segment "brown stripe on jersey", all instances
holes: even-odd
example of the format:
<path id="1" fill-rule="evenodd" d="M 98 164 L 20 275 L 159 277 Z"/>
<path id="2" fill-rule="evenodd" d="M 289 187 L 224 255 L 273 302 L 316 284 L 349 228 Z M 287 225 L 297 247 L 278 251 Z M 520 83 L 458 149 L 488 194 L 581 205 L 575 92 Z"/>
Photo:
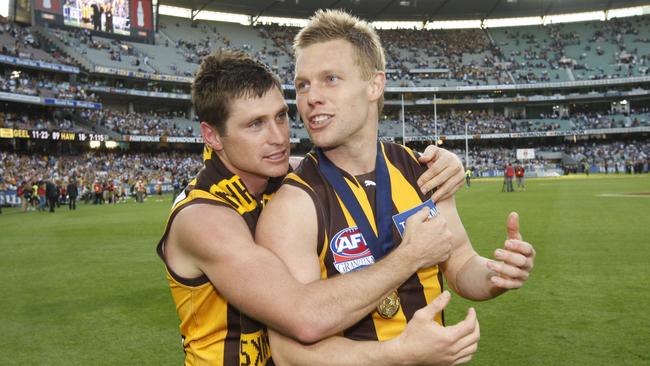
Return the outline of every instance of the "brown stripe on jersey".
<path id="1" fill-rule="evenodd" d="M 227 305 L 227 328 L 228 330 L 226 335 L 224 347 L 223 364 L 225 366 L 233 366 L 240 365 L 240 336 L 241 332 L 240 321 L 240 312 L 230 304 Z"/>
<path id="2" fill-rule="evenodd" d="M 344 337 L 355 340 L 378 340 L 377 331 L 373 320 L 371 316 L 367 316 L 363 318 L 363 319 L 344 331 Z"/>
<path id="3" fill-rule="evenodd" d="M 416 273 L 415 275 L 410 276 L 408 280 L 400 286 L 398 293 L 399 293 L 403 311 L 407 320 L 410 320 L 415 312 L 419 309 L 427 305 L 427 302 L 424 295 L 424 289 Z"/>

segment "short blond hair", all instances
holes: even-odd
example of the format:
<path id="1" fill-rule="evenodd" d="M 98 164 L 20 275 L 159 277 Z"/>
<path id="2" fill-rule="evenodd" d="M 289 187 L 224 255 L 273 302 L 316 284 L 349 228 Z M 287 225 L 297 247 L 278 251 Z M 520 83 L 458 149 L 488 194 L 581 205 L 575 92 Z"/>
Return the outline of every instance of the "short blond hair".
<path id="1" fill-rule="evenodd" d="M 356 55 L 356 62 L 360 67 L 363 79 L 368 80 L 378 71 L 385 72 L 385 55 L 379 36 L 370 24 L 344 11 L 326 9 L 328 10 L 319 10 L 310 18 L 308 23 L 295 37 L 293 46 L 294 54 L 305 48 L 314 44 L 337 40 L 343 40 L 348 42 L 352 45 Z M 382 111 L 384 100 L 383 94 L 378 102 L 378 112 Z"/>

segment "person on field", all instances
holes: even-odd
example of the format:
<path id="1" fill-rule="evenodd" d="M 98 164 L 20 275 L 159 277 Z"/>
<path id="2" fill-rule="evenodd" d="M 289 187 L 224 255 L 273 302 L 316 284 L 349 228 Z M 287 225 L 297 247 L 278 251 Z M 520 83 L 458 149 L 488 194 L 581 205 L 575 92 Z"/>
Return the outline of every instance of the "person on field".
<path id="1" fill-rule="evenodd" d="M 518 191 L 525 191 L 525 170 L 523 166 L 524 165 L 518 164 L 515 168 L 515 174 L 517 186 Z"/>

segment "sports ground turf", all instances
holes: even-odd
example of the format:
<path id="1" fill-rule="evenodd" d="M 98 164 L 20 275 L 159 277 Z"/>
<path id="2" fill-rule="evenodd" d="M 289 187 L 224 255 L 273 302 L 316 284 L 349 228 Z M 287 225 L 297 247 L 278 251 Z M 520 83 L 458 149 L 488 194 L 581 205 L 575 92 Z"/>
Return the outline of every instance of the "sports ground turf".
<path id="1" fill-rule="evenodd" d="M 529 180 L 527 192 L 501 193 L 501 182 L 494 180 L 475 181 L 470 189 L 463 189 L 457 196 L 457 205 L 474 246 L 480 254 L 487 256 L 504 242 L 505 219 L 509 211 L 519 211 L 524 239 L 535 245 L 537 252 L 536 266 L 529 282 L 524 288 L 487 302 L 472 303 L 454 295 L 445 316 L 449 325 L 461 319 L 469 306 L 476 307 L 481 327 L 481 341 L 473 365 L 650 365 L 650 217 L 650 175 L 640 176 L 583 176 Z M 164 270 L 154 251 L 171 203 L 171 196 L 164 196 L 161 201 L 153 197 L 143 204 L 132 203 L 101 207 L 81 204 L 74 213 L 62 208 L 54 214 L 37 212 L 21 213 L 14 209 L 4 210 L 0 217 L 0 269 L 2 287 L 0 305 L 0 365 L 182 365 L 182 352 L 174 309 L 164 276 Z M 627 196 L 620 194 L 640 192 L 647 195 Z"/>

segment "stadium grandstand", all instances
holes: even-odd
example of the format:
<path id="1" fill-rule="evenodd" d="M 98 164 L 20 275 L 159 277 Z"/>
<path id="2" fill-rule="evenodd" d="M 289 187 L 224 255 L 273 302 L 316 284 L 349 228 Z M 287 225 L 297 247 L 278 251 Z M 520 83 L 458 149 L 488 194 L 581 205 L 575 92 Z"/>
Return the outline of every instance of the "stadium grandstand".
<path id="1" fill-rule="evenodd" d="M 469 301 L 438 274 L 441 286 L 450 289 L 453 297 L 442 318 L 447 326 L 459 323 L 473 306 L 480 323 L 481 341 L 471 365 L 650 365 L 649 261 L 650 155 L 650 0 L 79 0 L 0 0 L 0 271 L 3 275 L 3 298 L 0 302 L 0 365 L 182 365 L 185 339 L 165 276 L 177 277 L 163 265 L 155 250 L 171 216 L 170 207 L 201 168 L 204 143 L 199 122 L 191 101 L 192 80 L 204 56 L 221 49 L 244 51 L 268 65 L 281 80 L 288 109 L 292 156 L 304 156 L 313 146 L 295 105 L 293 38 L 318 8 L 344 9 L 370 22 L 378 30 L 386 55 L 385 103 L 379 119 L 379 138 L 423 151 L 428 144 L 440 145 L 458 155 L 465 165 L 466 186 L 455 193 L 455 204 L 475 252 L 502 265 L 499 248 L 513 247 L 514 228 L 504 220 L 514 211 L 521 219 L 521 235 L 536 248 L 535 268 L 525 287 L 490 301 Z M 224 346 L 238 354 L 242 365 L 260 364 L 261 355 L 269 356 L 265 333 L 256 332 Z M 246 281 L 263 266 L 249 259 L 232 273 Z M 197 316 L 181 326 L 212 324 L 212 317 Z M 218 238 L 213 243 L 237 249 L 238 242 Z M 243 344 L 257 348 L 258 359 L 248 356 Z M 296 222 L 285 222 L 281 230 L 295 230 Z M 233 306 L 227 322 L 241 315 Z M 220 229 L 235 221 L 211 222 Z M 402 306 L 399 317 L 416 309 Z M 331 296 L 337 306 L 344 296 Z M 269 194 L 259 198 L 266 205 Z"/>
<path id="2" fill-rule="evenodd" d="M 455 151 L 478 176 L 502 176 L 504 164 L 516 161 L 518 149 L 535 152 L 522 160 L 533 176 L 552 176 L 584 171 L 587 166 L 591 173 L 648 172 L 650 117 L 650 5 L 643 1 L 453 1 L 375 1 L 353 0 L 333 3 L 371 21 L 379 30 L 387 57 L 386 103 L 380 123 L 380 138 L 419 147 L 432 142 Z M 191 80 L 203 56 L 219 49 L 235 49 L 247 52 L 266 63 L 282 80 L 290 110 L 291 143 L 295 154 L 303 154 L 311 148 L 308 135 L 295 109 L 292 40 L 307 17 L 324 4 L 317 1 L 130 1 L 112 9 L 114 21 L 91 16 L 86 2 L 5 1 L 0 22 L 0 99 L 4 106 L 0 118 L 0 145 L 3 180 L 14 194 L 22 181 L 39 180 L 48 175 L 37 168 L 42 165 L 65 170 L 71 158 L 86 164 L 96 158 L 105 162 L 101 171 L 106 179 L 133 185 L 140 171 L 119 174 L 117 168 L 133 158 L 133 167 L 148 154 L 163 151 L 176 166 L 201 149 L 202 141 L 190 97 Z M 174 169 L 146 177 L 147 181 L 162 181 L 167 191 L 175 180 L 187 180 L 195 171 L 183 168 L 181 177 Z M 2 204 L 17 204 L 17 197 L 2 196 Z M 49 172 L 65 180 L 70 171 Z M 131 13 L 130 29 L 124 24 Z M 108 9 L 110 2 L 97 1 Z"/>

